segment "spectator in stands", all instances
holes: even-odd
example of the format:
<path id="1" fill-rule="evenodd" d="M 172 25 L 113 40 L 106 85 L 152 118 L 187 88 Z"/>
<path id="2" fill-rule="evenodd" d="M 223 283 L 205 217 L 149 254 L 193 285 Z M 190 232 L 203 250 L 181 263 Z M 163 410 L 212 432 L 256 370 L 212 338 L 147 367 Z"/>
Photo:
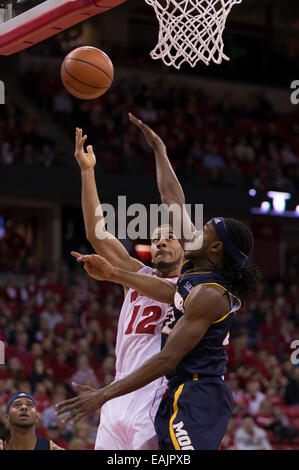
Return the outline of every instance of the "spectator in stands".
<path id="1" fill-rule="evenodd" d="M 49 427 L 51 423 L 57 423 L 58 419 L 55 415 L 55 404 L 56 404 L 66 399 L 67 397 L 66 393 L 66 389 L 64 385 L 60 383 L 58 383 L 55 387 L 55 388 L 52 395 L 52 400 L 50 406 L 43 410 L 42 415 L 42 422 L 44 427 L 47 428 Z M 69 424 L 67 424 L 67 428 L 68 432 L 71 431 L 72 426 Z M 62 419 L 63 421 L 63 416 Z"/>
<path id="2" fill-rule="evenodd" d="M 284 393 L 287 383 L 287 379 L 283 374 L 281 366 L 278 364 L 273 365 L 273 367 L 270 366 L 270 360 L 268 365 L 269 369 L 269 373 L 270 377 L 266 388 L 266 394 L 281 396 L 283 397 Z M 275 359 L 275 363 L 277 359 L 274 355 Z M 274 356 L 269 356 L 272 357 Z"/>
<path id="3" fill-rule="evenodd" d="M 73 373 L 73 368 L 69 363 L 69 359 L 65 351 L 61 347 L 56 350 L 55 358 L 51 361 L 51 365 L 52 373 L 54 380 L 59 383 L 67 383 L 69 379 Z"/>
<path id="4" fill-rule="evenodd" d="M 68 449 L 68 445 L 69 446 L 67 441 L 61 438 L 61 436 L 59 426 L 57 422 L 55 420 L 54 422 L 50 423 L 48 427 L 46 432 L 47 434 L 47 439 L 51 440 L 56 443 L 60 447 L 66 450 Z"/>
<path id="5" fill-rule="evenodd" d="M 257 426 L 254 419 L 249 413 L 243 416 L 242 424 L 236 431 L 234 436 L 235 446 L 236 450 L 272 450 L 272 447 L 268 439 L 266 432 L 262 429 Z"/>
<path id="6" fill-rule="evenodd" d="M 82 439 L 85 445 L 85 448 L 89 450 L 93 450 L 94 448 L 94 438 L 93 434 L 92 429 L 88 423 L 84 421 L 81 421 L 75 425 L 74 434 L 74 438 Z"/>
<path id="7" fill-rule="evenodd" d="M 85 446 L 85 442 L 81 438 L 75 437 L 70 442 L 68 448 L 68 450 L 86 450 Z"/>
<path id="8" fill-rule="evenodd" d="M 69 384 L 75 383 L 81 385 L 88 385 L 94 388 L 98 389 L 100 386 L 99 380 L 90 366 L 90 363 L 87 354 L 82 354 L 78 356 L 77 365 L 77 369 L 74 373 L 69 380 Z"/>
<path id="9" fill-rule="evenodd" d="M 62 321 L 63 319 L 62 314 L 58 313 L 56 304 L 57 303 L 53 300 L 46 302 L 46 306 L 45 308 L 42 312 L 40 316 L 41 320 L 46 319 L 49 330 L 54 330 L 56 325 Z"/>
<path id="10" fill-rule="evenodd" d="M 28 376 L 28 380 L 31 386 L 31 387 L 33 394 L 36 390 L 36 387 L 39 382 L 42 382 L 49 377 L 47 371 L 46 373 L 46 368 L 44 362 L 41 358 L 36 358 L 33 364 L 33 369 L 32 373 Z"/>
<path id="11" fill-rule="evenodd" d="M 258 380 L 253 380 L 249 381 L 246 385 L 246 393 L 245 395 L 248 402 L 248 410 L 250 414 L 254 415 L 258 413 L 261 402 L 265 399 L 265 395 L 260 389 L 260 384 Z"/>
<path id="12" fill-rule="evenodd" d="M 55 159 L 55 155 L 54 152 L 48 144 L 44 144 L 40 152 L 38 153 L 37 158 L 37 164 L 40 166 L 44 167 L 48 167 L 52 166 Z"/>
<path id="13" fill-rule="evenodd" d="M 265 398 L 260 404 L 258 412 L 254 417 L 257 425 L 260 427 L 265 429 L 267 425 L 271 423 L 273 420 L 273 412 L 272 405 L 271 401 L 267 398 Z"/>
<path id="14" fill-rule="evenodd" d="M 291 442 L 295 437 L 299 435 L 299 430 L 292 426 L 288 418 L 280 406 L 273 406 L 273 417 L 270 423 L 263 427 L 268 430 L 272 430 L 277 438 L 282 442 L 286 441 Z"/>
<path id="15" fill-rule="evenodd" d="M 209 179 L 213 182 L 216 182 L 220 180 L 222 176 L 225 167 L 225 163 L 223 157 L 219 153 L 216 145 L 211 145 L 204 154 L 202 162 L 207 171 Z"/>

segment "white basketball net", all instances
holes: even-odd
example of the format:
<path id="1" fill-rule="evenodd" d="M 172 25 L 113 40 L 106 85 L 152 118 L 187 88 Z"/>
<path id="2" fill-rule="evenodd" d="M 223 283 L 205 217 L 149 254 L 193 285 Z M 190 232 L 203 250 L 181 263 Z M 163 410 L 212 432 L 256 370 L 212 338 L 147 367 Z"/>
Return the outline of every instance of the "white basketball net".
<path id="1" fill-rule="evenodd" d="M 179 69 L 184 62 L 188 62 L 193 68 L 198 61 L 202 61 L 207 65 L 212 61 L 217 64 L 221 63 L 223 59 L 230 60 L 223 52 L 224 43 L 222 37 L 227 18 L 233 6 L 242 2 L 242 0 L 145 0 L 147 4 L 151 5 L 154 9 L 159 23 L 159 37 L 158 42 L 154 50 L 150 54 L 153 59 L 162 59 L 167 66 L 171 65 Z"/>

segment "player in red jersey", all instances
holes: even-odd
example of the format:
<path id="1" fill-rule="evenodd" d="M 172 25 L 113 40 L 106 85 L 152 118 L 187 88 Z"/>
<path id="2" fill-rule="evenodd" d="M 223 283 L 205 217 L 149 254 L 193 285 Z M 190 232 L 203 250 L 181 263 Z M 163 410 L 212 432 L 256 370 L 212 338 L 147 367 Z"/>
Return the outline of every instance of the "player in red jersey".
<path id="1" fill-rule="evenodd" d="M 104 219 L 97 191 L 94 172 L 96 159 L 92 148 L 89 144 L 85 152 L 84 146 L 87 136 L 82 136 L 82 129 L 76 128 L 76 145 L 75 156 L 81 170 L 82 186 L 82 205 L 86 234 L 87 238 L 93 247 L 96 253 L 105 257 L 113 266 L 133 272 L 137 272 L 156 277 L 168 278 L 170 282 L 176 283 L 183 259 L 183 251 L 179 242 L 168 227 L 158 229 L 153 232 L 151 243 L 151 251 L 154 268 L 150 268 L 137 259 L 131 257 L 119 240 L 106 231 Z M 101 418 L 95 445 L 95 450 L 153 450 L 158 449 L 158 442 L 153 422 L 162 397 L 166 389 L 166 378 L 159 378 L 158 380 L 129 395 L 115 399 L 103 406 L 101 412 Z M 140 294 L 133 289 L 129 289 L 124 285 L 124 301 L 119 317 L 116 348 L 116 380 L 123 378 L 141 365 L 144 361 L 161 350 L 161 328 L 168 312 L 169 305 L 165 303 L 156 301 Z M 173 171 L 169 178 L 158 181 L 159 189 L 167 192 L 166 203 L 171 203 L 172 198 L 183 197 L 183 191 Z M 161 158 L 161 154 L 165 151 L 165 146 L 159 137 L 151 131 L 147 133 L 148 143 L 153 149 L 157 159 Z"/>

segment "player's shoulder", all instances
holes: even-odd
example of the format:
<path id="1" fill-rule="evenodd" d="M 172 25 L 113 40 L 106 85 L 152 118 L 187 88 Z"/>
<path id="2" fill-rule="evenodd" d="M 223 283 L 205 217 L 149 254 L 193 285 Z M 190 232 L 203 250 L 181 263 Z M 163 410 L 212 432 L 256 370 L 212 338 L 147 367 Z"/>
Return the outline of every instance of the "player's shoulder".
<path id="1" fill-rule="evenodd" d="M 188 297 L 189 303 L 192 299 L 193 302 L 198 302 L 202 304 L 203 298 L 205 302 L 214 302 L 215 300 L 219 301 L 219 299 L 223 299 L 223 291 L 222 286 L 215 284 L 217 285 L 209 284 L 197 284 L 191 289 L 189 294 Z"/>
<path id="2" fill-rule="evenodd" d="M 155 269 L 149 266 L 144 265 L 137 271 L 139 274 L 154 275 L 155 273 Z"/>
<path id="3" fill-rule="evenodd" d="M 51 440 L 44 438 L 40 436 L 37 436 L 37 440 L 35 450 L 52 450 L 52 444 L 53 444 Z"/>

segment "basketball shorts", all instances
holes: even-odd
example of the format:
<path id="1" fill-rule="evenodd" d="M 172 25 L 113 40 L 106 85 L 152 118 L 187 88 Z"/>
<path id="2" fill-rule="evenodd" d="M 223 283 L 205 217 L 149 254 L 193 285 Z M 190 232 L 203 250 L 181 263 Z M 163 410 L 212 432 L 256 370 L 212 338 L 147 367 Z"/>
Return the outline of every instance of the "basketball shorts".
<path id="1" fill-rule="evenodd" d="M 100 424 L 98 429 L 95 446 L 95 450 L 159 450 L 158 440 L 154 425 L 154 419 L 163 396 L 165 394 L 167 382 L 165 378 L 161 378 L 136 391 L 109 401 L 101 409 Z M 123 378 L 126 374 L 117 373 L 115 381 Z"/>
<path id="2" fill-rule="evenodd" d="M 226 382 L 220 377 L 200 377 L 195 380 L 191 378 L 175 386 L 169 384 L 169 389 L 167 394 L 161 403 L 156 416 L 155 422 L 155 426 L 159 441 L 159 446 L 160 450 L 218 450 L 222 441 L 232 414 L 233 406 L 233 401 L 232 394 Z"/>

